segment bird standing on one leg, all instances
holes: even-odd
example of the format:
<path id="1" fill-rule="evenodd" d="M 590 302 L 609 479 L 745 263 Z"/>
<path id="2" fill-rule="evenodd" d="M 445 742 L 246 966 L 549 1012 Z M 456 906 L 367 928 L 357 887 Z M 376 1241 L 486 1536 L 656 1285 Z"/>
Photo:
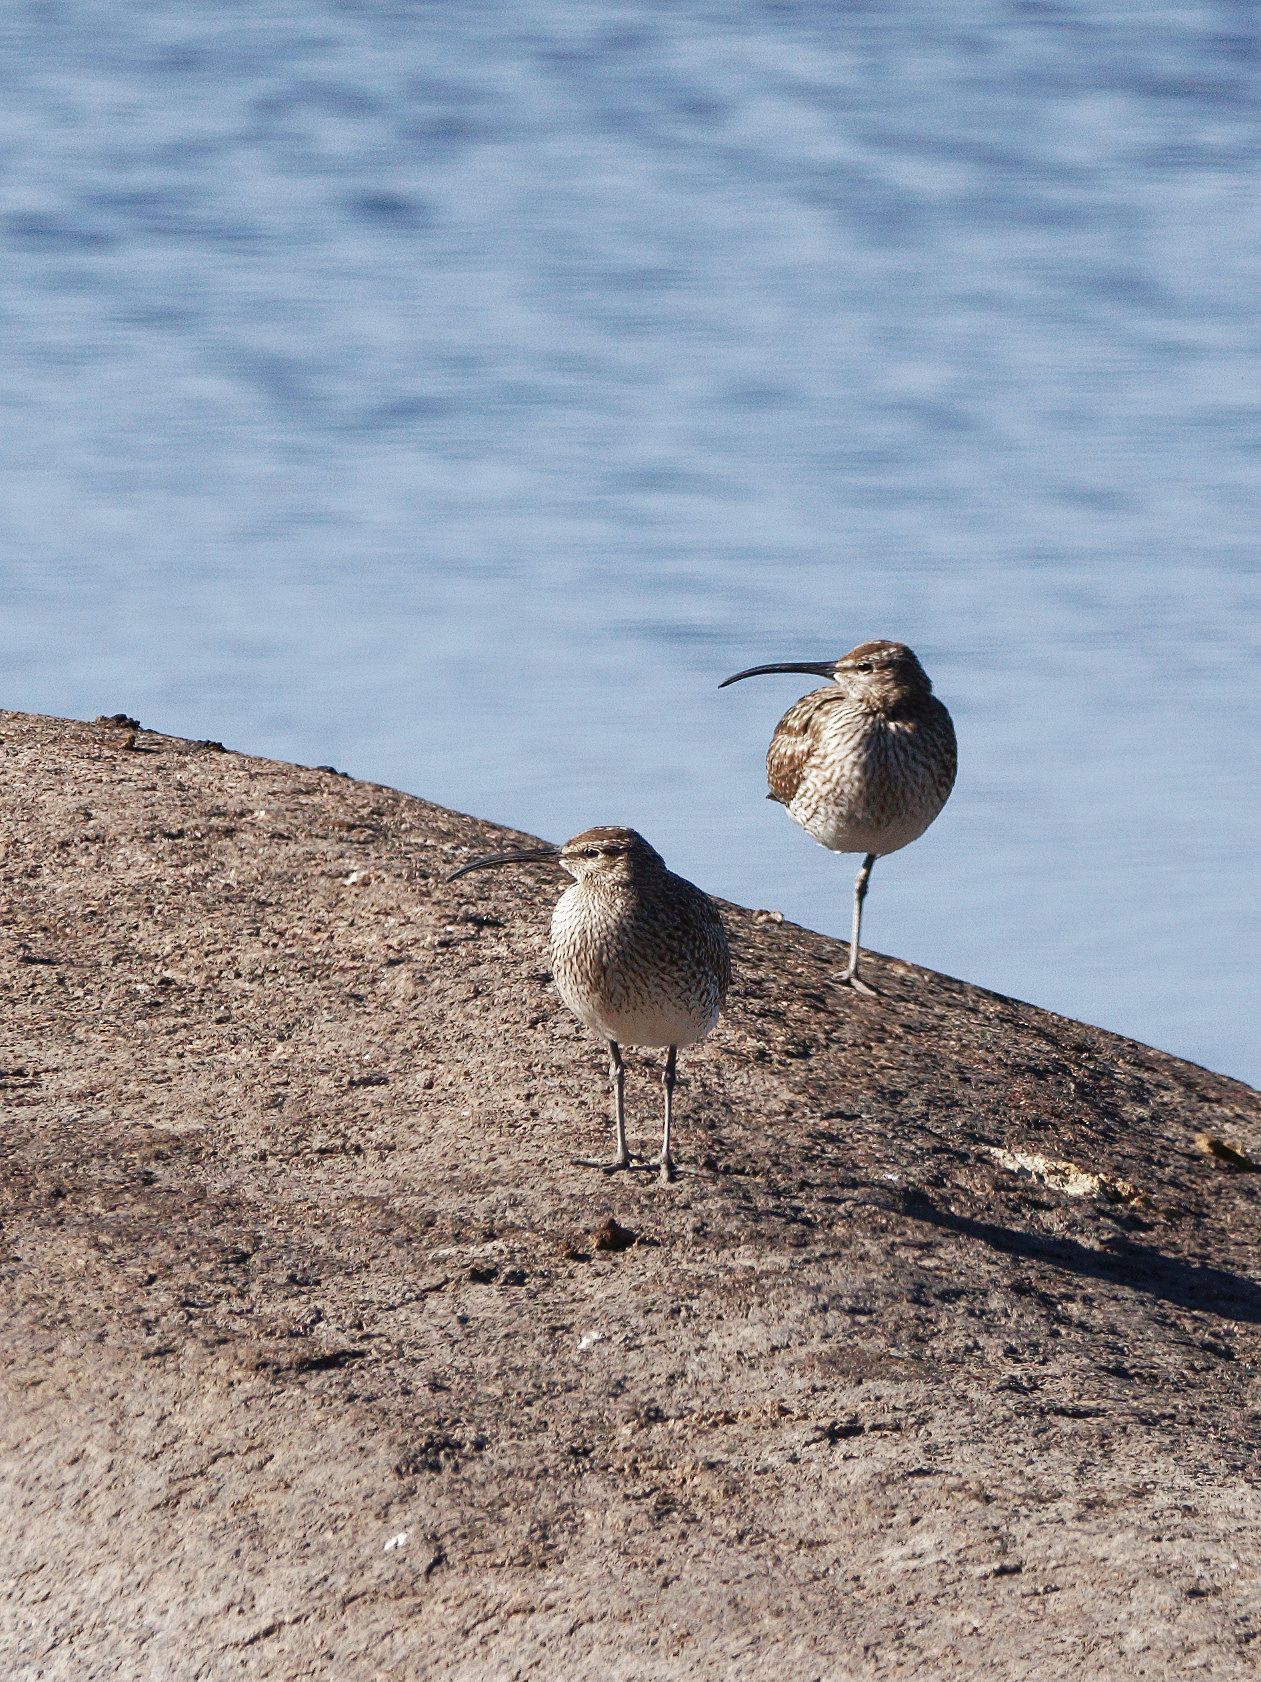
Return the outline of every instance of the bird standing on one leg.
<path id="1" fill-rule="evenodd" d="M 552 969 L 562 1000 L 590 1030 L 608 1041 L 614 1104 L 615 1152 L 614 1161 L 586 1164 L 612 1171 L 632 1167 L 625 1130 L 623 1044 L 666 1048 L 664 1122 L 659 1167 L 663 1183 L 674 1179 L 671 1137 L 678 1048 L 701 1041 L 716 1024 L 730 981 L 729 949 L 723 924 L 713 900 L 691 883 L 669 871 L 657 851 L 633 829 L 602 827 L 585 831 L 559 847 L 545 847 L 477 858 L 451 874 L 449 881 L 472 871 L 513 863 L 547 860 L 559 863 L 575 879 L 555 907 L 551 923 Z"/>
<path id="2" fill-rule="evenodd" d="M 765 664 L 734 674 L 719 687 L 765 673 L 806 673 L 832 680 L 827 687 L 810 692 L 789 709 L 776 728 L 766 757 L 770 793 L 815 840 L 834 852 L 864 854 L 855 882 L 849 963 L 843 981 L 866 993 L 874 992 L 858 975 L 863 904 L 875 858 L 901 849 L 919 837 L 938 815 L 952 790 L 957 768 L 956 736 L 948 710 L 933 694 L 931 682 L 914 653 L 902 643 L 870 640 L 833 662 Z"/>

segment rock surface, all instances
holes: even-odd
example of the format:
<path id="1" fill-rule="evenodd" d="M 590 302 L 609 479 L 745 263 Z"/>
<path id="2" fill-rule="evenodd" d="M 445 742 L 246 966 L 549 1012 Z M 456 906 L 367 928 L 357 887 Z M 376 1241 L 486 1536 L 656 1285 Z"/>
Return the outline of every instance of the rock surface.
<path id="1" fill-rule="evenodd" d="M 1261 1096 L 1166 1055 L 896 961 L 873 959 L 879 1001 L 838 987 L 845 947 L 763 913 L 727 908 L 737 975 L 728 1018 L 681 1066 L 678 1186 L 591 1173 L 569 1158 L 609 1148 L 603 1053 L 563 1011 L 548 981 L 547 912 L 560 884 L 544 866 L 444 883 L 445 872 L 506 833 L 393 791 L 136 730 L 0 713 L 4 1143 L 0 1456 L 7 1522 L 0 1550 L 0 1670 L 7 1679 L 682 1679 L 1233 1678 L 1261 1670 L 1260 1179 L 1195 1146 L 1207 1134 L 1261 1157 Z M 633 1147 L 656 1140 L 661 1089 L 638 1054 L 627 1081 Z"/>

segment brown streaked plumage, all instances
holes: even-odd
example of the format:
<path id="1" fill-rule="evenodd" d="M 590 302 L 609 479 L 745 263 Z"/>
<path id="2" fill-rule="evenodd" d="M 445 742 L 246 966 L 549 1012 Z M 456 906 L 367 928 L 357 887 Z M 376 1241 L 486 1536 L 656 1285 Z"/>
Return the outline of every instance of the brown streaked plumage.
<path id="1" fill-rule="evenodd" d="M 475 859 L 451 874 L 450 881 L 469 872 L 503 864 L 546 860 L 558 863 L 576 879 L 556 903 L 551 922 L 552 963 L 557 988 L 565 1003 L 591 1031 L 609 1042 L 616 1145 L 614 1161 L 586 1164 L 612 1170 L 632 1167 L 625 1131 L 623 1044 L 665 1048 L 665 1113 L 659 1167 L 663 1183 L 674 1178 L 671 1131 L 678 1048 L 700 1041 L 716 1024 L 731 978 L 726 932 L 716 906 L 699 888 L 668 870 L 658 852 L 635 830 L 608 826 L 586 830 L 558 848 L 545 847 Z"/>
<path id="2" fill-rule="evenodd" d="M 789 709 L 774 732 L 767 756 L 769 798 L 779 801 L 812 837 L 831 850 L 864 854 L 855 882 L 849 963 L 843 980 L 862 991 L 873 991 L 858 976 L 863 903 L 875 858 L 909 845 L 935 820 L 951 792 L 957 768 L 956 738 L 949 712 L 933 694 L 931 682 L 914 653 L 902 643 L 879 640 L 862 643 L 835 662 L 794 662 L 755 667 L 729 677 L 721 687 L 750 676 L 778 672 L 806 673 L 830 679 L 827 687 L 810 692 Z"/>

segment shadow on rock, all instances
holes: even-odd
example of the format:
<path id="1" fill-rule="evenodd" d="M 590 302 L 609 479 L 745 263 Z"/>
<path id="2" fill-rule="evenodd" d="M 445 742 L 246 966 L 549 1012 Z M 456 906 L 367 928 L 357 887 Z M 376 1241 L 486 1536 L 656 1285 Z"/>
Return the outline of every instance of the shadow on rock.
<path id="1" fill-rule="evenodd" d="M 998 1251 L 1027 1258 L 1084 1277 L 1140 1291 L 1176 1305 L 1246 1324 L 1261 1324 L 1261 1287 L 1253 1280 L 1230 1271 L 1172 1258 L 1150 1246 L 1128 1242 L 1114 1251 L 1097 1251 L 1073 1240 L 1032 1233 L 945 1211 L 921 1198 L 906 1201 L 903 1212 L 913 1218 L 977 1240 Z"/>

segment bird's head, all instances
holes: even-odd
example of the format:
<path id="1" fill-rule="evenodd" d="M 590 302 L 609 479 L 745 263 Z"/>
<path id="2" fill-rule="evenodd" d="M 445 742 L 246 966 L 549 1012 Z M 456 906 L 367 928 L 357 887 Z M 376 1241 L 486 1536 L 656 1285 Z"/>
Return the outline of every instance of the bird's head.
<path id="1" fill-rule="evenodd" d="M 475 858 L 450 874 L 446 880 L 451 881 L 471 872 L 512 864 L 543 862 L 558 864 L 578 881 L 617 882 L 629 883 L 652 871 L 664 869 L 664 862 L 654 848 L 635 830 L 617 826 L 605 826 L 586 830 L 560 846 L 544 846 Z"/>
<path id="2" fill-rule="evenodd" d="M 928 696 L 932 691 L 931 682 L 913 651 L 902 643 L 884 640 L 874 640 L 862 643 L 835 661 L 817 662 L 790 662 L 759 666 L 742 671 L 725 680 L 721 688 L 751 676 L 775 673 L 802 673 L 820 677 L 835 683 L 852 699 L 884 709 Z"/>
<path id="3" fill-rule="evenodd" d="M 618 826 L 603 826 L 586 830 L 565 843 L 559 851 L 559 863 L 579 882 L 631 882 L 650 871 L 663 869 L 665 863 L 655 849 L 635 830 Z"/>

